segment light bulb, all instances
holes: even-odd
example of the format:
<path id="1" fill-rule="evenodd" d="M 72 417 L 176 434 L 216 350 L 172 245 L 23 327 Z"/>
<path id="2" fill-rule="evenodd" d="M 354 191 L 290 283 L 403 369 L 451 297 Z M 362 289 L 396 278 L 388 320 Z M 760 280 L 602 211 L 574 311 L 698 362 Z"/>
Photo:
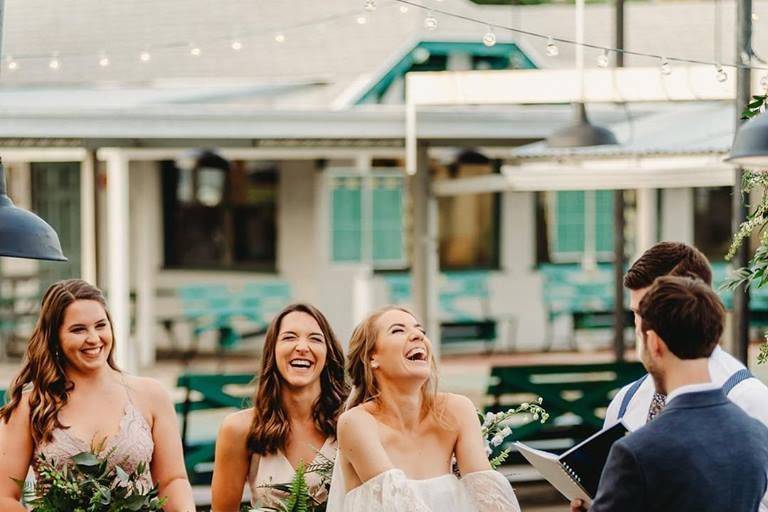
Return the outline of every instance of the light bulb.
<path id="1" fill-rule="evenodd" d="M 18 64 L 10 55 L 7 59 L 7 66 L 10 71 L 14 71 L 18 69 Z"/>
<path id="2" fill-rule="evenodd" d="M 231 48 L 236 51 L 238 51 L 242 49 L 243 47 L 243 43 L 238 40 L 233 40 L 231 43 Z"/>
<path id="3" fill-rule="evenodd" d="M 752 12 L 751 17 L 753 22 L 755 22 L 759 21 L 759 16 L 757 12 Z"/>
<path id="4" fill-rule="evenodd" d="M 192 45 L 190 49 L 190 55 L 197 57 L 201 55 L 201 48 L 197 47 L 199 46 Z"/>
<path id="5" fill-rule="evenodd" d="M 110 64 L 110 60 L 107 55 L 102 54 L 99 59 L 98 63 L 100 67 L 108 67 Z"/>
<path id="6" fill-rule="evenodd" d="M 491 27 L 488 27 L 488 31 L 483 37 L 483 44 L 487 47 L 491 47 L 495 45 L 497 41 L 497 40 L 496 36 Z"/>
<path id="7" fill-rule="evenodd" d="M 139 57 L 142 62 L 146 63 L 150 61 L 152 57 L 151 56 L 150 52 L 146 50 L 145 50 L 140 53 Z"/>
<path id="8" fill-rule="evenodd" d="M 364 9 L 367 11 L 375 11 L 377 7 L 376 2 L 376 0 L 365 0 L 364 5 Z"/>
<path id="9" fill-rule="evenodd" d="M 722 66 L 718 64 L 716 68 L 716 78 L 719 82 L 723 83 L 724 82 L 728 79 L 728 76 L 726 72 Z"/>
<path id="10" fill-rule="evenodd" d="M 400 13 L 404 14 L 408 12 L 408 10 L 409 10 L 407 5 L 400 5 L 399 9 Z"/>
<path id="11" fill-rule="evenodd" d="M 431 55 L 428 49 L 422 47 L 418 47 L 413 50 L 412 56 L 415 63 L 420 64 L 424 63 L 424 62 L 428 61 Z"/>
<path id="12" fill-rule="evenodd" d="M 274 40 L 278 43 L 282 43 L 286 41 L 286 36 L 282 33 L 277 33 L 276 35 L 275 33 Z"/>
<path id="13" fill-rule="evenodd" d="M 59 58 L 55 56 L 50 59 L 50 60 L 48 65 L 50 69 L 56 70 L 60 68 L 60 63 Z"/>
<path id="14" fill-rule="evenodd" d="M 661 59 L 660 68 L 662 74 L 666 76 L 670 75 L 672 71 L 671 66 L 669 62 L 666 57 L 662 57 Z"/>
<path id="15" fill-rule="evenodd" d="M 546 50 L 546 54 L 551 57 L 555 57 L 559 54 L 559 50 L 552 37 L 550 36 L 547 41 Z"/>
<path id="16" fill-rule="evenodd" d="M 608 67 L 609 63 L 609 57 L 608 52 L 609 51 L 605 50 L 597 57 L 597 65 L 602 68 L 604 68 Z"/>
<path id="17" fill-rule="evenodd" d="M 366 16 L 362 15 L 361 15 L 356 18 L 356 22 L 360 25 L 365 25 L 367 22 L 368 21 Z"/>
<path id="18" fill-rule="evenodd" d="M 436 17 L 430 12 L 426 18 L 424 20 L 424 27 L 428 30 L 435 31 L 438 27 L 438 21 Z"/>

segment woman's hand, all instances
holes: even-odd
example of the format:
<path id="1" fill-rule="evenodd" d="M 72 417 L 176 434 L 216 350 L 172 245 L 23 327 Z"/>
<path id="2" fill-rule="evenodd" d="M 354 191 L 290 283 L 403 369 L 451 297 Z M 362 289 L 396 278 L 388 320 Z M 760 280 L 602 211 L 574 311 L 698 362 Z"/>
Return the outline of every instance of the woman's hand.
<path id="1" fill-rule="evenodd" d="M 14 480 L 25 480 L 33 454 L 34 444 L 31 433 L 30 416 L 30 410 L 28 400 L 28 395 L 24 395 L 19 404 L 12 414 L 8 423 L 0 419 L 0 510 L 7 512 L 23 512 L 27 510 L 20 504 L 21 490 Z"/>

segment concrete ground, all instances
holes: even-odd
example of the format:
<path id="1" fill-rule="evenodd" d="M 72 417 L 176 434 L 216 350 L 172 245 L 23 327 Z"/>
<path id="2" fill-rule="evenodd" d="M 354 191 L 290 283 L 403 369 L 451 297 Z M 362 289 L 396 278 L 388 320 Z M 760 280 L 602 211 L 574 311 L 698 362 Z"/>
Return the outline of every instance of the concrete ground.
<path id="1" fill-rule="evenodd" d="M 586 353 L 563 352 L 465 355 L 445 355 L 440 362 L 440 386 L 442 390 L 463 394 L 471 398 L 479 408 L 487 403 L 486 391 L 491 366 L 500 365 L 530 365 L 576 363 L 609 362 L 613 360 L 611 351 L 595 351 Z M 503 467 L 504 472 L 516 475 L 512 478 L 522 508 L 527 512 L 568 512 L 568 505 L 564 498 L 546 482 L 532 480 L 531 467 Z M 259 364 L 255 357 L 229 357 L 224 360 L 210 358 L 194 360 L 188 367 L 188 371 L 224 373 L 228 372 L 243 373 L 257 372 Z M 164 360 L 139 372 L 141 375 L 153 377 L 163 383 L 172 393 L 176 401 L 181 401 L 183 394 L 175 388 L 176 377 L 184 371 L 184 366 L 177 360 Z M 220 412 L 207 413 L 201 412 L 194 417 L 189 439 L 208 439 L 214 437 L 225 414 Z M 0 363 L 0 388 L 6 388 L 19 368 L 20 362 L 7 362 Z M 757 366 L 753 363 L 751 371 L 764 381 L 768 383 L 768 365 Z M 201 502 L 208 500 L 210 492 L 209 488 L 198 488 L 194 491 Z M 751 361 L 756 361 L 758 349 L 757 345 L 752 345 Z M 627 358 L 634 358 L 634 353 L 627 352 Z"/>

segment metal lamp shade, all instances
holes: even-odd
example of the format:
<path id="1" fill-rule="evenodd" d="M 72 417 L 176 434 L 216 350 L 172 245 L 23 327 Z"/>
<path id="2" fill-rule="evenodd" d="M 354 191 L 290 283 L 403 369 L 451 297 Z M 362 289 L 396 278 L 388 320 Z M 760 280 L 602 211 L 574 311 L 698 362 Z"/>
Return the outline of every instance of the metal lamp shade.
<path id="1" fill-rule="evenodd" d="M 592 125 L 589 121 L 586 112 L 584 103 L 576 103 L 575 107 L 573 124 L 557 131 L 547 138 L 546 142 L 549 147 L 562 148 L 569 148 L 618 144 L 616 137 L 610 130 L 602 127 Z"/>
<path id="2" fill-rule="evenodd" d="M 58 236 L 54 229 L 37 215 L 23 209 L 16 207 L 6 193 L 4 166 L 0 165 L 0 256 L 33 259 L 60 261 L 68 261 L 63 254 Z"/>
<path id="3" fill-rule="evenodd" d="M 768 167 L 768 114 L 762 113 L 744 123 L 737 129 L 730 154 L 726 161 L 746 167 Z"/>

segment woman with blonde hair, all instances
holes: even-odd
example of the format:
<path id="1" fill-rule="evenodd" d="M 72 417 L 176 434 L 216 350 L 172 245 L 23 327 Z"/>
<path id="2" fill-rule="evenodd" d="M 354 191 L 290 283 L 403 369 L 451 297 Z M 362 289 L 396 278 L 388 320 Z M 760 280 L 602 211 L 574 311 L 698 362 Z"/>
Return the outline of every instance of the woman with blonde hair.
<path id="1" fill-rule="evenodd" d="M 475 406 L 464 396 L 436 392 L 436 368 L 430 340 L 414 315 L 405 309 L 389 306 L 373 313 L 355 329 L 350 341 L 347 369 L 354 387 L 347 412 L 341 415 L 338 426 L 339 448 L 327 510 L 331 512 L 349 512 L 365 510 L 384 512 L 504 512 L 519 511 L 519 506 L 510 484 L 501 474 L 492 470 L 487 458 Z M 458 478 L 451 472 L 454 458 L 463 478 Z"/>
<path id="2" fill-rule="evenodd" d="M 229 415 L 222 425 L 217 439 L 212 491 L 212 509 L 216 512 L 239 512 L 245 483 L 250 487 L 252 505 L 277 508 L 286 494 L 269 485 L 290 483 L 299 464 L 309 465 L 332 461 L 336 458 L 336 424 L 349 390 L 344 375 L 344 359 L 342 350 L 325 316 L 310 304 L 293 304 L 285 308 L 273 319 L 266 333 L 258 388 L 253 400 L 253 407 Z M 312 499 L 317 503 L 324 503 L 328 495 L 320 474 L 312 472 L 305 475 Z"/>
<path id="3" fill-rule="evenodd" d="M 114 333 L 104 297 L 99 289 L 77 278 L 53 283 L 44 295 L 38 320 L 27 347 L 24 365 L 9 389 L 9 401 L 0 411 L 0 510 L 7 512 L 27 510 L 20 503 L 20 488 L 13 480 L 24 480 L 30 466 L 37 472 L 38 457 L 42 456 L 62 467 L 76 454 L 101 446 L 110 466 L 118 465 L 128 473 L 147 466 L 139 481 L 145 493 L 156 483 L 161 497 L 168 498 L 164 510 L 190 512 L 196 510 L 184 465 L 182 447 L 173 405 L 167 392 L 154 380 L 123 374 L 114 362 Z"/>

